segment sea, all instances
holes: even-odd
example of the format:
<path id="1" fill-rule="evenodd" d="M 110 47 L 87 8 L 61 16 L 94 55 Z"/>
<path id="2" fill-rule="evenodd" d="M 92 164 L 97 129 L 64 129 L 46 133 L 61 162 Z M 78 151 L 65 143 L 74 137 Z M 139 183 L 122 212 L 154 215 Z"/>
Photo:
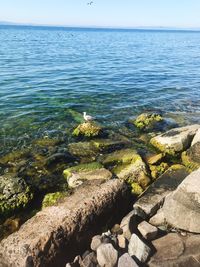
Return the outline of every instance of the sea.
<path id="1" fill-rule="evenodd" d="M 160 112 L 167 118 L 176 121 L 181 125 L 200 123 L 200 31 L 172 30 L 105 29 L 85 28 L 49 27 L 29 26 L 11 26 L 1 25 L 0 30 L 0 155 L 27 146 L 36 139 L 47 137 L 53 138 L 66 135 L 70 138 L 72 130 L 81 120 L 84 111 L 95 117 L 100 124 L 115 129 L 122 127 L 130 119 L 145 111 Z"/>

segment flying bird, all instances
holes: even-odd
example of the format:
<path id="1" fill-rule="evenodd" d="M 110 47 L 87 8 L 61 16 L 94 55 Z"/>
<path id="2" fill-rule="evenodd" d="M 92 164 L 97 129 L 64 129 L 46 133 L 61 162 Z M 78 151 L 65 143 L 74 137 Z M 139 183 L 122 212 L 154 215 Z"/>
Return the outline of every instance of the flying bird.
<path id="1" fill-rule="evenodd" d="M 92 5 L 93 3 L 93 1 L 89 2 L 88 1 L 87 5 Z"/>
<path id="2" fill-rule="evenodd" d="M 86 114 L 86 112 L 83 112 L 83 117 L 86 123 L 87 122 L 95 120 L 93 119 L 95 118 L 91 116 Z"/>

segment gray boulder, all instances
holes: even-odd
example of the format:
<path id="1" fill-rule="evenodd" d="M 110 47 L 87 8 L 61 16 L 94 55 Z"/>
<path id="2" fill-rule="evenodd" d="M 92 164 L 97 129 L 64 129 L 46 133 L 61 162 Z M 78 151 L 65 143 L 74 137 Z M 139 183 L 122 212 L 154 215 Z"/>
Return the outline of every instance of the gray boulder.
<path id="1" fill-rule="evenodd" d="M 128 248 L 128 252 L 131 257 L 134 256 L 141 262 L 143 263 L 146 262 L 150 255 L 151 251 L 151 249 L 135 234 L 134 233 L 131 237 Z"/>
<path id="2" fill-rule="evenodd" d="M 141 222 L 138 226 L 138 229 L 142 235 L 145 239 L 151 240 L 155 239 L 156 235 L 157 237 L 158 229 L 154 226 L 153 226 L 147 222 L 145 221 Z"/>
<path id="3" fill-rule="evenodd" d="M 199 128 L 195 135 L 192 142 L 191 146 L 192 146 L 198 142 L 200 142 L 200 130 Z"/>
<path id="4" fill-rule="evenodd" d="M 118 259 L 118 253 L 116 249 L 114 248 L 112 244 L 101 244 L 97 249 L 97 258 L 98 264 L 102 267 L 115 267 L 117 263 Z"/>
<path id="5" fill-rule="evenodd" d="M 185 178 L 185 180 L 179 185 L 177 189 L 166 198 L 163 207 L 164 216 L 167 222 L 174 227 L 182 229 L 191 232 L 200 233 L 200 176 L 200 169 L 198 169 Z"/>
<path id="6" fill-rule="evenodd" d="M 163 134 L 157 136 L 151 139 L 151 144 L 161 151 L 173 155 L 177 153 L 181 152 L 185 150 L 190 146 L 194 136 L 200 127 L 200 125 L 193 125 L 189 126 L 172 129 Z"/>

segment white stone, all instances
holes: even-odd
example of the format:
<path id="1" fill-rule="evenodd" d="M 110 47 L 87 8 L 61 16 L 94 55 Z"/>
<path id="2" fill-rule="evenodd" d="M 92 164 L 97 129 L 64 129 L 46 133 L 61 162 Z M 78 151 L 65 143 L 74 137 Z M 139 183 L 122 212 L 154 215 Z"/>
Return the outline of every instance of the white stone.
<path id="1" fill-rule="evenodd" d="M 191 146 L 192 146 L 198 142 L 200 142 L 200 130 L 199 128 L 193 139 Z"/>
<path id="2" fill-rule="evenodd" d="M 141 262 L 143 263 L 146 262 L 151 252 L 151 249 L 135 234 L 134 233 L 131 237 L 128 248 L 128 252 L 131 257 L 134 256 Z"/>
<path id="3" fill-rule="evenodd" d="M 151 240 L 155 239 L 155 238 L 157 235 L 158 231 L 157 227 L 153 226 L 147 222 L 145 221 L 141 222 L 138 226 L 138 229 L 142 235 L 145 239 Z"/>
<path id="4" fill-rule="evenodd" d="M 117 263 L 118 259 L 118 253 L 116 249 L 114 248 L 112 244 L 101 244 L 97 249 L 97 258 L 98 264 L 102 267 L 115 267 Z"/>
<path id="5" fill-rule="evenodd" d="M 137 263 L 135 262 L 133 258 L 132 259 L 128 253 L 126 253 L 122 255 L 119 259 L 118 263 L 118 267 L 139 267 Z"/>

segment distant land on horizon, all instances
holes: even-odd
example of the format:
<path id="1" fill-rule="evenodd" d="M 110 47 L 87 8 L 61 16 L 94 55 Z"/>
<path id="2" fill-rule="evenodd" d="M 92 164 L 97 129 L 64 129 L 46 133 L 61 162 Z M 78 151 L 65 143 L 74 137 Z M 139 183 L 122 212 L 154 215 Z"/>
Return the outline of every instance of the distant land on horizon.
<path id="1" fill-rule="evenodd" d="M 9 21 L 0 21 L 0 26 L 20 26 L 43 27 L 47 27 L 74 28 L 81 28 L 85 29 L 89 28 L 93 29 L 111 29 L 138 30 L 164 30 L 181 31 L 179 30 L 188 31 L 200 31 L 200 27 L 192 27 L 194 28 L 188 27 L 189 28 L 181 27 L 173 27 L 155 26 L 143 26 L 127 27 L 123 27 L 117 26 L 119 27 L 109 26 L 104 26 L 86 25 L 63 25 L 45 24 L 26 23 L 11 22 Z"/>

